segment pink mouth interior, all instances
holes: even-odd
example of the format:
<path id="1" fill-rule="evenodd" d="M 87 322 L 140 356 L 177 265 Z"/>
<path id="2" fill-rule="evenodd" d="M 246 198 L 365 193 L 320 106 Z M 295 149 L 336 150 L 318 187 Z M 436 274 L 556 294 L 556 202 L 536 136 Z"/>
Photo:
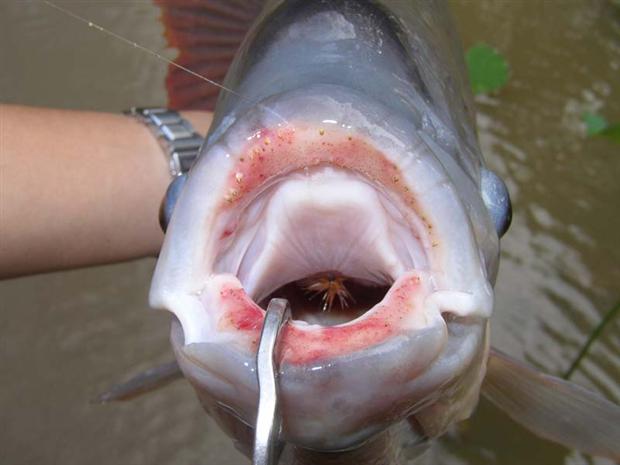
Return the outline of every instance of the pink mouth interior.
<path id="1" fill-rule="evenodd" d="M 339 128 L 313 128 L 295 126 L 273 129 L 262 129 L 251 137 L 231 172 L 220 207 L 221 213 L 232 212 L 247 205 L 253 194 L 264 186 L 268 180 L 295 170 L 329 166 L 358 173 L 370 182 L 394 193 L 407 208 L 415 212 L 427 236 L 431 236 L 432 228 L 418 208 L 415 198 L 406 185 L 398 167 L 381 152 L 358 135 L 352 135 Z M 299 320 L 285 327 L 280 342 L 280 361 L 292 364 L 307 364 L 344 355 L 377 345 L 407 329 L 424 326 L 426 322 L 423 309 L 424 297 L 428 295 L 430 284 L 418 271 L 409 271 L 389 281 L 394 283 L 385 294 L 385 283 L 377 285 L 374 290 L 366 291 L 371 299 L 351 311 L 347 322 L 333 326 L 311 325 Z M 239 280 L 229 280 L 220 288 L 219 303 L 221 311 L 217 327 L 219 331 L 242 333 L 246 342 L 252 350 L 256 349 L 265 312 L 246 292 Z M 242 219 L 232 213 L 218 235 L 222 251 L 234 240 L 238 229 L 242 227 Z M 284 296 L 292 302 L 294 317 L 303 318 L 295 309 L 299 302 L 294 292 L 285 286 L 269 293 L 269 297 Z M 321 311 L 319 299 L 316 304 L 317 313 Z M 258 301 L 264 304 L 266 298 L 263 294 Z"/>

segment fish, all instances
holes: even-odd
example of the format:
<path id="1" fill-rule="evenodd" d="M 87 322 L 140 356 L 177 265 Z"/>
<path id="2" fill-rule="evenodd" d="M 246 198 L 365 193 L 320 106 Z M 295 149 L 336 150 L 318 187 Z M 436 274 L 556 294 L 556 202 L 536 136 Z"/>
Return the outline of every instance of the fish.
<path id="1" fill-rule="evenodd" d="M 490 321 L 493 311 L 493 289 L 499 265 L 500 238 L 508 229 L 511 216 L 510 196 L 502 180 L 485 165 L 476 136 L 474 106 L 465 71 L 462 50 L 446 3 L 425 1 L 277 0 L 243 2 L 159 0 L 168 41 L 182 51 L 177 62 L 215 81 L 225 76 L 221 88 L 205 85 L 175 66 L 167 80 L 171 108 L 215 108 L 214 119 L 198 159 L 189 174 L 175 179 L 164 201 L 166 237 L 154 273 L 149 298 L 152 307 L 172 312 L 171 342 L 179 369 L 193 386 L 202 405 L 243 452 L 250 453 L 258 399 L 255 358 L 267 300 L 278 296 L 290 300 L 294 318 L 282 328 L 276 359 L 281 400 L 283 459 L 288 463 L 400 463 L 403 448 L 423 447 L 474 412 L 481 392 L 517 420 L 544 437 L 591 453 L 619 459 L 619 407 L 577 386 L 539 373 L 490 348 Z"/>

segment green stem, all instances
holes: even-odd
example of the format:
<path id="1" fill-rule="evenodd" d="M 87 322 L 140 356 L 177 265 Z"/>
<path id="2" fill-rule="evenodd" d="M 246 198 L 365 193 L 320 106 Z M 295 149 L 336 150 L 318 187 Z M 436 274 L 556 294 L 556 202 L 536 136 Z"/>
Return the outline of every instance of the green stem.
<path id="1" fill-rule="evenodd" d="M 613 306 L 607 312 L 599 323 L 594 329 L 578 354 L 572 363 L 570 367 L 563 376 L 564 379 L 569 380 L 589 350 L 594 341 L 597 339 L 604 329 L 607 324 L 617 315 L 620 308 L 620 301 Z"/>

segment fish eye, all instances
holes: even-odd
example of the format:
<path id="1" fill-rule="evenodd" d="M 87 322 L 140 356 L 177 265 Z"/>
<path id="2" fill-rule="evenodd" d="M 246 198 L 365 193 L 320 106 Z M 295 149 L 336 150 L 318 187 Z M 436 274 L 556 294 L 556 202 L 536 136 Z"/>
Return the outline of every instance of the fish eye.
<path id="1" fill-rule="evenodd" d="M 512 209 L 510 197 L 507 187 L 501 178 L 492 171 L 483 168 L 481 172 L 481 190 L 482 198 L 494 224 L 498 237 L 502 237 L 506 232 L 511 224 L 512 216 Z"/>
<path id="2" fill-rule="evenodd" d="M 160 206 L 159 217 L 159 221 L 161 229 L 165 233 L 171 218 L 174 207 L 185 183 L 187 179 L 187 174 L 183 174 L 175 177 L 168 187 L 165 195 Z"/>

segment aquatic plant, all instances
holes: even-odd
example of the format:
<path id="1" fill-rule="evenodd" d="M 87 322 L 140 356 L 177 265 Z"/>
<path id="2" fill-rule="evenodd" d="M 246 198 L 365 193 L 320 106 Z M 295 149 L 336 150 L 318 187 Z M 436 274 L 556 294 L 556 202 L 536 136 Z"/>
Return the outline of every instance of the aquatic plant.
<path id="1" fill-rule="evenodd" d="M 503 87 L 507 82 L 509 77 L 509 65 L 505 58 L 495 49 L 484 43 L 479 43 L 469 48 L 466 54 L 466 61 L 468 69 L 470 83 L 475 94 L 482 94 L 496 91 Z"/>
<path id="2" fill-rule="evenodd" d="M 609 123 L 603 116 L 589 112 L 584 112 L 582 115 L 582 120 L 585 124 L 587 136 L 598 136 L 606 138 L 615 142 L 620 143 L 620 123 Z"/>
<path id="3" fill-rule="evenodd" d="M 599 323 L 592 331 L 579 352 L 571 364 L 568 370 L 564 373 L 563 378 L 568 380 L 576 370 L 588 352 L 593 343 L 602 335 L 605 328 L 618 314 L 620 310 L 620 300 L 607 311 Z"/>

